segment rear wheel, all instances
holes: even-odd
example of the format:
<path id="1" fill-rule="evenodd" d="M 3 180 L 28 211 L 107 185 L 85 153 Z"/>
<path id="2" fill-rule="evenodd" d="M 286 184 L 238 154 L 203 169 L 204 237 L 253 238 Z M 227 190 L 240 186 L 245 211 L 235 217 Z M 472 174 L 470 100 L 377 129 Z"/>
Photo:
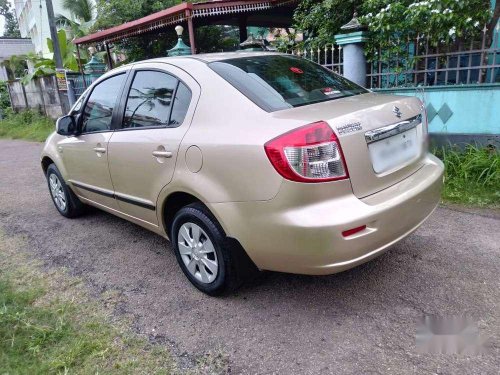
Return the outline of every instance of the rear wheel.
<path id="1" fill-rule="evenodd" d="M 82 214 L 84 209 L 84 205 L 81 202 L 66 184 L 55 164 L 51 164 L 47 169 L 46 175 L 49 189 L 54 205 L 60 214 L 68 218 L 76 217 Z"/>
<path id="2" fill-rule="evenodd" d="M 183 272 L 193 285 L 203 292 L 213 296 L 234 290 L 243 283 L 249 273 L 247 268 L 253 268 L 251 262 L 246 255 L 241 253 L 243 250 L 237 247 L 226 235 L 218 222 L 202 204 L 196 203 L 183 208 L 175 215 L 171 230 L 171 239 L 178 262 Z"/>

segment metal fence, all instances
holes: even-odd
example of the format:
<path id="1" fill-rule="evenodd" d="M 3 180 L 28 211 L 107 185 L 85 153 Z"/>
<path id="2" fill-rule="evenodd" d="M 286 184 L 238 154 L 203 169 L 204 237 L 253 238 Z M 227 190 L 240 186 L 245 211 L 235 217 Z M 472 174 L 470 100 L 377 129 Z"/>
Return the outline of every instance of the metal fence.
<path id="1" fill-rule="evenodd" d="M 427 86 L 496 83 L 500 82 L 500 52 L 498 36 L 498 31 L 494 36 L 491 46 L 487 46 L 487 31 L 486 27 L 482 30 L 480 40 L 465 41 L 461 40 L 449 41 L 433 45 L 428 38 L 418 35 L 390 41 L 384 48 L 368 51 L 369 58 L 368 67 L 368 88 L 382 88 Z"/>
<path id="2" fill-rule="evenodd" d="M 286 53 L 298 56 L 304 58 L 308 59 L 321 65 L 339 74 L 343 74 L 343 66 L 342 47 L 331 44 L 325 46 L 321 48 L 308 48 L 288 50 L 287 49 Z"/>

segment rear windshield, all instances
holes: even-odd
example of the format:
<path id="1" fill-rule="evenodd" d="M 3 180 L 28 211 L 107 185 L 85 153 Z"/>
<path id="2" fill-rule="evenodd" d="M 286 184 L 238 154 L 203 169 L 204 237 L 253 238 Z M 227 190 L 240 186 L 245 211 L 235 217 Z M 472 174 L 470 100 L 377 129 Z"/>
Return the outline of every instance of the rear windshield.
<path id="1" fill-rule="evenodd" d="M 292 56 L 274 55 L 237 58 L 214 62 L 208 64 L 212 69 L 261 108 L 269 112 L 321 102 L 366 93 L 367 90 L 321 66 L 308 60 Z"/>

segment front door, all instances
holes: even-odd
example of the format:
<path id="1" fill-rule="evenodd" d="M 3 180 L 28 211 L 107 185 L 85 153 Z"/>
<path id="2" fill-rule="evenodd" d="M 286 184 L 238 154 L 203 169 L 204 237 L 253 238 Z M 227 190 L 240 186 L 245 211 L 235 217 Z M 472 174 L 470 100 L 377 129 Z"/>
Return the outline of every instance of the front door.
<path id="1" fill-rule="evenodd" d="M 187 73 L 170 65 L 162 63 L 139 64 L 130 74 L 133 75 L 126 100 L 124 99 L 124 112 L 121 127 L 114 132 L 109 142 L 109 164 L 111 176 L 115 190 L 115 196 L 122 212 L 149 223 L 158 225 L 156 202 L 162 188 L 170 182 L 173 176 L 179 145 L 190 124 L 196 100 L 199 94 L 199 86 Z"/>
<path id="2" fill-rule="evenodd" d="M 72 186 L 77 195 L 110 208 L 119 209 L 114 196 L 114 190 L 108 167 L 108 143 L 113 131 L 113 122 L 115 107 L 125 82 L 126 74 L 122 73 L 111 77 L 97 84 L 93 89 L 80 115 L 79 124 L 81 131 L 80 135 L 66 138 L 58 143 L 58 147 L 61 154 L 67 171 L 68 181 Z"/>

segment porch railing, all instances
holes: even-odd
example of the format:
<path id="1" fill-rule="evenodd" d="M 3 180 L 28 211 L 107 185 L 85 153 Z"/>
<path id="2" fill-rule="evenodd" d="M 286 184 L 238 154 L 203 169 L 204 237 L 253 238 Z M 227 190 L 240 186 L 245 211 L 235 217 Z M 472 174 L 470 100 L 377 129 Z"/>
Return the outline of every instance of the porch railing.
<path id="1" fill-rule="evenodd" d="M 329 44 L 321 48 L 307 48 L 288 50 L 285 52 L 287 53 L 308 59 L 321 65 L 339 74 L 343 74 L 343 68 L 342 47 L 333 44 Z"/>

